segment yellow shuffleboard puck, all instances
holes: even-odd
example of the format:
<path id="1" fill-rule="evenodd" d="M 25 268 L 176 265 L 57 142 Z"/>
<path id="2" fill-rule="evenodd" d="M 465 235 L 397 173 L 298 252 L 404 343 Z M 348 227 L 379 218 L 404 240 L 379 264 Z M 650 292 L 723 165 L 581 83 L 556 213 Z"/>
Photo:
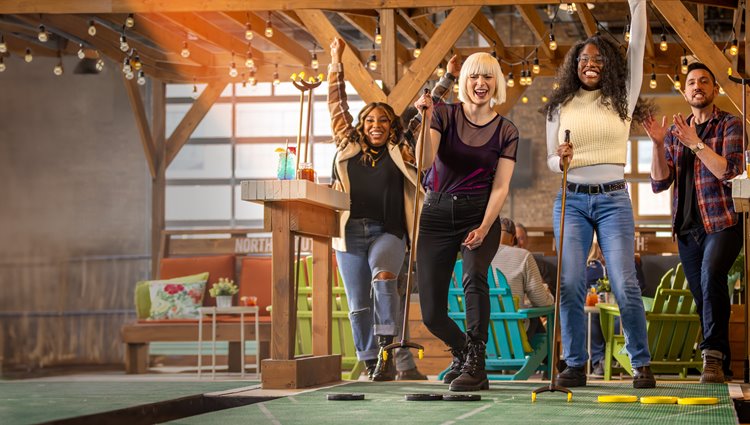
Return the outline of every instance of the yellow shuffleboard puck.
<path id="1" fill-rule="evenodd" d="M 677 403 L 680 405 L 709 405 L 718 404 L 719 399 L 714 397 L 689 397 L 685 398 L 679 398 Z"/>
<path id="2" fill-rule="evenodd" d="M 678 402 L 678 397 L 666 396 L 648 396 L 639 398 L 642 404 L 674 404 Z"/>
<path id="3" fill-rule="evenodd" d="M 598 398 L 598 402 L 603 403 L 632 403 L 638 401 L 638 397 L 633 395 L 599 395 Z"/>

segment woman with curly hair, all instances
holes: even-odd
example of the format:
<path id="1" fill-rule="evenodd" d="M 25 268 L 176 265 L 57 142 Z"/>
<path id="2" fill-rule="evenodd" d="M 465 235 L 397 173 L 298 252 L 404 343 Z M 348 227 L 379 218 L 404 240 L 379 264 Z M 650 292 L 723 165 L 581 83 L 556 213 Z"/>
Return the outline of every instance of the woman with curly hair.
<path id="1" fill-rule="evenodd" d="M 511 177 L 514 169 L 519 136 L 517 126 L 491 109 L 494 104 L 502 104 L 506 97 L 503 74 L 497 59 L 486 53 L 475 53 L 468 57 L 461 68 L 458 82 L 460 103 L 433 105 L 429 95 L 419 98 L 415 104 L 420 111 L 425 107 L 423 122 L 429 129 L 418 143 L 424 146 L 425 168 L 430 168 L 425 180 L 428 190 L 420 218 L 417 254 L 419 292 L 422 317 L 427 328 L 450 348 L 454 360 L 444 378 L 451 391 L 475 391 L 489 388 L 485 365 L 485 345 L 488 339 L 490 301 L 487 277 L 489 265 L 499 247 L 501 231 L 499 213 L 508 194 Z M 466 317 L 466 333 L 448 316 L 447 302 L 451 276 L 459 252 L 463 258 L 462 277 Z"/>
<path id="2" fill-rule="evenodd" d="M 649 367 L 651 361 L 647 339 L 645 314 L 634 266 L 634 219 L 624 174 L 630 125 L 633 118 L 643 77 L 643 61 L 647 24 L 645 0 L 629 0 L 632 19 L 630 44 L 624 57 L 616 44 L 597 35 L 575 45 L 568 53 L 556 78 L 558 86 L 546 108 L 548 165 L 552 171 L 562 173 L 564 160 L 569 162 L 565 226 L 560 290 L 560 318 L 564 359 L 568 367 L 558 375 L 558 384 L 567 387 L 586 386 L 585 366 L 587 361 L 584 303 L 587 289 L 585 280 L 586 260 L 595 232 L 607 264 L 612 288 L 619 305 L 626 338 L 626 346 L 633 369 L 633 387 L 638 388 L 655 388 L 655 379 Z M 558 192 L 553 211 L 555 235 L 558 242 L 562 193 Z M 565 130 L 570 130 L 570 144 L 564 142 Z"/>
<path id="3" fill-rule="evenodd" d="M 342 39 L 336 38 L 331 44 L 331 64 L 328 75 L 329 90 L 328 99 L 333 134 L 337 149 L 333 167 L 334 186 L 350 195 L 350 211 L 342 211 L 339 218 L 340 234 L 332 241 L 348 299 L 353 336 L 358 359 L 365 361 L 370 378 L 377 381 L 391 380 L 395 378 L 394 356 L 388 353 L 387 360 L 383 360 L 382 351 L 400 332 L 401 297 L 398 291 L 398 276 L 404 261 L 407 239 L 411 233 L 415 193 L 418 183 L 412 148 L 404 139 L 400 118 L 388 104 L 377 102 L 368 104 L 360 111 L 356 127 L 352 125 L 352 117 L 349 113 L 341 58 L 346 45 Z"/>

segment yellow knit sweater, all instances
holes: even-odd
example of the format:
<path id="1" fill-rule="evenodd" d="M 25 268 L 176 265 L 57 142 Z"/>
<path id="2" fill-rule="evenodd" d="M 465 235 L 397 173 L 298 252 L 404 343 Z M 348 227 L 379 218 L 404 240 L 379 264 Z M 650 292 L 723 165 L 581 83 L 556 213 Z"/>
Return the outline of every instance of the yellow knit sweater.
<path id="1" fill-rule="evenodd" d="M 627 141 L 629 137 L 630 120 L 622 121 L 617 113 L 611 106 L 604 107 L 601 103 L 601 90 L 590 91 L 579 89 L 575 96 L 561 108 L 558 140 L 563 143 L 566 129 L 571 131 L 570 137 L 573 148 L 573 159 L 570 165 L 570 169 L 599 164 L 626 164 Z"/>

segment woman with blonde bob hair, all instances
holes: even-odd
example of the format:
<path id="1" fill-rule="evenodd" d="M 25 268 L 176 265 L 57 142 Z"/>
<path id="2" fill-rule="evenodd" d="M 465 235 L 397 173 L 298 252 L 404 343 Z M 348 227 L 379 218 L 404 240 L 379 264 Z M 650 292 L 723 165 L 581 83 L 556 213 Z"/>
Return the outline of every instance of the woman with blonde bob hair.
<path id="1" fill-rule="evenodd" d="M 429 170 L 425 178 L 428 191 L 420 218 L 417 248 L 418 282 L 423 320 L 428 329 L 450 347 L 454 360 L 444 378 L 451 391 L 475 391 L 489 388 L 485 366 L 485 346 L 488 336 L 490 308 L 487 278 L 488 268 L 499 247 L 500 235 L 499 213 L 507 196 L 515 162 L 519 134 L 515 125 L 492 109 L 493 103 L 502 104 L 505 99 L 505 82 L 501 68 L 496 59 L 487 53 L 476 53 L 468 57 L 461 69 L 459 80 L 459 104 L 434 104 L 429 96 L 422 96 L 414 103 L 418 110 L 424 109 L 423 125 L 429 126 L 424 139 L 417 142 L 424 147 L 424 168 Z M 462 283 L 466 308 L 467 327 L 465 334 L 448 315 L 446 305 L 451 276 L 458 253 L 463 259 Z"/>

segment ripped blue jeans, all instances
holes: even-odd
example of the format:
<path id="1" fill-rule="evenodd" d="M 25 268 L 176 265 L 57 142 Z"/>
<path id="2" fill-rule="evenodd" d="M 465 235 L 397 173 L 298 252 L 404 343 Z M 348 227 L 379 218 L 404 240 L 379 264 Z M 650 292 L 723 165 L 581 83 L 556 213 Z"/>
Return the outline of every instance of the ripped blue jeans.
<path id="1" fill-rule="evenodd" d="M 369 219 L 349 219 L 345 230 L 346 252 L 336 251 L 338 267 L 344 282 L 350 313 L 349 313 L 358 360 L 367 360 L 376 359 L 379 349 L 376 336 L 398 336 L 401 324 L 401 298 L 398 292 L 398 276 L 404 262 L 406 243 L 406 237 L 399 238 L 385 231 L 382 223 Z M 392 273 L 393 279 L 375 279 L 380 272 Z"/>

